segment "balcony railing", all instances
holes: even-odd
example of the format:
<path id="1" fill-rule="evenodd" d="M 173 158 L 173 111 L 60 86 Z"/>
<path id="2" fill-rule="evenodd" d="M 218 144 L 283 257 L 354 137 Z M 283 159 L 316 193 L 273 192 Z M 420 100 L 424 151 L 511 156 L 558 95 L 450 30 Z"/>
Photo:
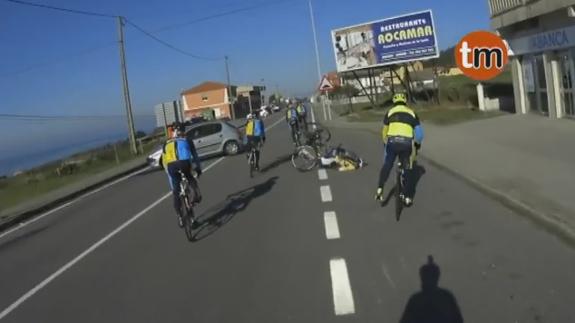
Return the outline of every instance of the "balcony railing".
<path id="1" fill-rule="evenodd" d="M 539 0 L 489 0 L 490 10 L 491 17 L 493 17 L 514 9 L 528 4 Z"/>

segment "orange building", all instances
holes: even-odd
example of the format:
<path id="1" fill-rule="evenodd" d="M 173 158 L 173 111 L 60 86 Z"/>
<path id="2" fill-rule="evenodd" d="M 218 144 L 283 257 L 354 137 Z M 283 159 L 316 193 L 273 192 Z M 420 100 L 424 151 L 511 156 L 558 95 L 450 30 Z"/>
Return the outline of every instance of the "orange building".
<path id="1" fill-rule="evenodd" d="M 228 92 L 227 85 L 223 83 L 208 81 L 197 86 L 182 92 L 182 101 L 185 119 L 189 119 L 202 116 L 209 118 L 221 119 L 222 118 L 231 118 L 230 101 L 230 96 Z"/>

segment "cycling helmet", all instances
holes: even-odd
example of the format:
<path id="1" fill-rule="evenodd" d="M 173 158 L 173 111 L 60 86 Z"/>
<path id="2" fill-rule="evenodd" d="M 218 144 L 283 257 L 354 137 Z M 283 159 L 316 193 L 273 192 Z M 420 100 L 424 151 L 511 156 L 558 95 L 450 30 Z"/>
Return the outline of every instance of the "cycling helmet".
<path id="1" fill-rule="evenodd" d="M 183 123 L 175 122 L 174 122 L 173 126 L 172 124 L 174 137 L 180 136 L 184 136 L 185 134 L 185 126 Z"/>
<path id="2" fill-rule="evenodd" d="M 393 104 L 406 104 L 407 102 L 407 95 L 404 93 L 395 93 L 393 96 L 392 100 Z"/>

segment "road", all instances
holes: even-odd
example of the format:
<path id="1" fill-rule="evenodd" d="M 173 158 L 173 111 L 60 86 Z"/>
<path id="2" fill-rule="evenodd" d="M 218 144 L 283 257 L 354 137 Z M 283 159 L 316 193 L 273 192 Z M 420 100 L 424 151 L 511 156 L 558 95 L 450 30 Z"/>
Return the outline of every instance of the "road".
<path id="1" fill-rule="evenodd" d="M 404 210 L 400 223 L 395 221 L 391 205 L 383 207 L 372 200 L 381 158 L 381 148 L 377 136 L 360 130 L 333 130 L 333 143 L 341 143 L 357 152 L 370 163 L 366 168 L 356 172 L 342 173 L 336 171 L 300 173 L 293 169 L 288 160 L 291 149 L 287 127 L 280 122 L 268 135 L 268 141 L 262 154 L 262 173 L 250 180 L 245 156 L 210 159 L 203 164 L 208 169 L 200 180 L 205 201 L 196 209 L 204 222 L 194 243 L 187 242 L 183 231 L 177 227 L 165 176 L 161 171 L 143 172 L 80 200 L 16 231 L 0 236 L 0 322 L 369 322 L 408 322 L 428 322 L 420 317 L 451 316 L 456 323 L 459 312 L 465 322 L 574 322 L 575 314 L 570 300 L 575 289 L 575 255 L 572 249 L 553 236 L 448 174 L 422 161 L 414 207 Z M 435 264 L 424 267 L 425 291 L 421 292 L 420 270 L 430 256 Z M 439 287 L 433 284 L 434 268 L 440 270 Z M 282 116 L 273 116 L 269 124 Z"/>

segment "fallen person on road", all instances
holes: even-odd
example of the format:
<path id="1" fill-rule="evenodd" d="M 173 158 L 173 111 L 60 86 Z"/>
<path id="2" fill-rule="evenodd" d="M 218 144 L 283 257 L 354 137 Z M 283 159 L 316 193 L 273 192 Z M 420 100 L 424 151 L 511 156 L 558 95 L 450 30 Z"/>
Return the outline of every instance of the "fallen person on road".
<path id="1" fill-rule="evenodd" d="M 359 169 L 364 167 L 367 165 L 364 160 L 357 156 L 358 155 L 353 152 L 345 149 L 340 146 L 336 147 L 328 148 L 325 154 L 321 158 L 321 166 L 325 168 L 336 168 L 340 171 L 350 171 Z"/>

